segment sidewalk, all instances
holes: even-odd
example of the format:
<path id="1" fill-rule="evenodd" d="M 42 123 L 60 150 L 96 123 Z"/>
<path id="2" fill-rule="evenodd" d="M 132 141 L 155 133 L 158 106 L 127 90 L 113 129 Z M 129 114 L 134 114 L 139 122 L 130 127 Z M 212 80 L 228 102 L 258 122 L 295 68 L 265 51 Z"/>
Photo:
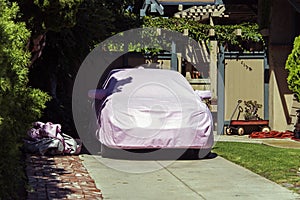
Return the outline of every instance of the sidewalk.
<path id="1" fill-rule="evenodd" d="M 109 171 L 100 166 L 89 163 L 94 162 L 93 156 L 86 155 L 74 156 L 45 156 L 27 155 L 26 162 L 27 167 L 26 170 L 28 178 L 29 186 L 28 200 L 43 199 L 103 199 L 102 192 L 105 200 L 108 196 L 107 192 L 116 193 L 116 191 L 121 192 L 117 187 L 118 183 L 110 182 L 114 180 L 111 175 L 107 174 Z M 207 160 L 200 160 L 181 162 L 177 162 L 173 165 L 164 169 L 165 173 L 175 177 L 168 177 L 166 180 L 175 180 L 174 185 L 180 176 L 183 179 L 178 182 L 185 185 L 182 186 L 167 185 L 169 187 L 176 188 L 183 188 L 187 191 L 199 196 L 203 199 L 216 199 L 216 197 L 228 197 L 227 199 L 261 199 L 258 197 L 263 197 L 266 199 L 270 199 L 277 195 L 286 199 L 300 199 L 298 195 L 289 190 L 251 172 L 220 157 Z M 300 142 L 293 141 L 289 139 L 250 139 L 247 135 L 243 136 L 231 135 L 232 136 L 220 135 L 216 135 L 215 140 L 218 141 L 250 142 L 264 144 L 281 147 L 288 147 L 291 145 L 295 148 L 300 148 Z M 165 181 L 161 178 L 159 183 L 155 182 L 153 188 L 158 187 L 158 189 L 167 186 L 157 184 Z M 195 166 L 195 169 L 189 168 L 185 171 L 181 163 L 189 163 L 186 167 Z M 147 176 L 141 176 L 143 177 L 135 181 L 130 179 L 129 182 L 137 183 Z M 141 184 L 137 184 L 133 189 L 133 194 L 137 192 L 137 187 Z M 128 173 L 122 182 L 123 186 L 126 178 L 131 177 Z M 131 188 L 129 184 L 125 184 L 126 189 Z M 201 174 L 204 176 L 195 177 L 196 174 Z M 202 168 L 206 163 L 208 167 Z M 210 185 L 215 190 L 209 189 Z M 191 177 L 185 175 L 191 173 Z M 186 186 L 192 190 L 186 190 Z M 124 194 L 128 195 L 130 192 L 127 194 L 125 189 Z M 174 184 L 172 181 L 167 184 Z M 174 173 L 180 173 L 178 176 Z M 135 161 L 130 161 L 131 164 Z M 122 177 L 116 177 L 122 179 Z M 118 199 L 110 198 L 114 200 Z M 205 182 L 200 181 L 205 180 Z"/>

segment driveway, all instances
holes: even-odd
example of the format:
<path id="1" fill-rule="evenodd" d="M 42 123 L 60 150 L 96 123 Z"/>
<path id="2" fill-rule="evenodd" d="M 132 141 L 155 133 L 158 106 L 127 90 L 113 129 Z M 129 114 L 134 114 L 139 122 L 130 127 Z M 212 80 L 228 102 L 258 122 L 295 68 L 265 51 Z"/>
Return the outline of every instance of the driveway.
<path id="1" fill-rule="evenodd" d="M 262 177 L 248 170 L 230 162 L 218 156 L 212 159 L 194 160 L 162 161 L 152 161 L 146 160 L 142 161 L 110 159 L 99 156 L 81 155 L 84 165 L 96 183 L 96 186 L 102 191 L 104 199 L 119 200 L 152 200 L 156 199 L 161 200 L 180 200 L 184 199 L 193 200 L 205 199 L 210 200 L 223 199 L 265 199 L 279 199 L 283 200 L 300 199 L 298 195 L 289 190 Z"/>

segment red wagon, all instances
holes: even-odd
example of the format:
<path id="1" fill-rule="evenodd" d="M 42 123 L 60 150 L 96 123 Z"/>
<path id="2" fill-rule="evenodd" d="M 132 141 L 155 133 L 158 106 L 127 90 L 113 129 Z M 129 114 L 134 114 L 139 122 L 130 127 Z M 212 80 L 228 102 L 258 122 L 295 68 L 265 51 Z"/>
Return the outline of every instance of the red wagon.
<path id="1" fill-rule="evenodd" d="M 270 120 L 264 120 L 258 117 L 256 113 L 259 106 L 254 101 L 254 107 L 252 103 L 252 115 L 253 120 L 239 120 L 240 115 L 243 111 L 243 109 L 240 105 L 242 102 L 242 100 L 238 100 L 237 105 L 235 108 L 233 113 L 230 119 L 229 125 L 225 126 L 225 130 L 224 128 L 225 134 L 231 135 L 230 134 L 236 133 L 240 135 L 246 134 L 250 134 L 253 132 L 270 132 L 269 121 Z M 237 110 L 239 110 L 239 112 L 236 120 L 232 120 L 234 115 Z M 246 102 L 245 100 L 245 104 L 250 103 L 248 102 L 253 103 L 250 101 Z"/>
<path id="2" fill-rule="evenodd" d="M 225 128 L 225 134 L 231 135 L 230 134 L 236 133 L 240 135 L 249 134 L 253 132 L 270 132 L 269 121 L 270 120 L 231 120 L 229 125 L 226 127 Z"/>

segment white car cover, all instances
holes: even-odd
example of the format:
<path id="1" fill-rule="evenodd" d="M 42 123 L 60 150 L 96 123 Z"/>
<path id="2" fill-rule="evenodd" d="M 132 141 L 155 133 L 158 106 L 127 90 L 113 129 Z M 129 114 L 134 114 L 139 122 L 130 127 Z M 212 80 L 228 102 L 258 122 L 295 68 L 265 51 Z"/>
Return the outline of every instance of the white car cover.
<path id="1" fill-rule="evenodd" d="M 158 69 L 135 68 L 131 69 L 124 69 L 112 71 L 105 84 L 103 89 L 98 91 L 101 97 L 105 96 L 102 100 L 101 109 L 98 114 L 98 118 L 99 128 L 97 132 L 97 137 L 102 144 L 112 148 L 132 149 L 167 148 L 183 148 L 210 149 L 213 145 L 213 126 L 211 113 L 206 104 L 202 102 L 200 97 L 196 94 L 191 86 L 181 74 L 175 71 Z"/>

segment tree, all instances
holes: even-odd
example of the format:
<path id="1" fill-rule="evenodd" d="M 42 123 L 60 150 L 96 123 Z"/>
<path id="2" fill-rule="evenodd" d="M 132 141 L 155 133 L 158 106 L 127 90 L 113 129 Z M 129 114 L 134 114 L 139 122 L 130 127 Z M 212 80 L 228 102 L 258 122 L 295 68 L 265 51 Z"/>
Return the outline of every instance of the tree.
<path id="1" fill-rule="evenodd" d="M 62 124 L 65 132 L 75 137 L 76 133 L 73 123 L 72 117 L 71 104 L 72 87 L 77 72 L 82 62 L 89 52 L 99 43 L 114 34 L 127 29 L 138 26 L 138 18 L 131 12 L 127 9 L 130 4 L 134 5 L 132 1 L 88 0 L 70 0 L 73 6 L 69 6 L 70 9 L 62 9 L 65 7 L 59 3 L 54 9 L 54 4 L 51 6 L 43 6 L 49 1 L 32 1 L 28 0 L 24 1 L 19 0 L 23 12 L 22 21 L 26 22 L 28 27 L 36 34 L 31 36 L 31 44 L 40 44 L 38 49 L 30 48 L 30 50 L 33 54 L 30 70 L 30 84 L 47 92 L 52 96 L 52 99 L 47 105 L 44 116 L 42 120 L 46 121 L 50 121 Z M 66 15 L 72 16 L 61 22 L 49 23 L 43 21 L 49 21 L 47 18 L 50 7 L 52 12 L 58 12 L 57 16 L 62 12 Z"/>
<path id="2" fill-rule="evenodd" d="M 31 66 L 37 58 L 41 56 L 43 48 L 46 43 L 46 35 L 48 31 L 58 32 L 66 28 L 73 27 L 76 23 L 76 17 L 78 10 L 79 5 L 81 4 L 82 0 L 15 0 L 20 7 L 22 17 L 18 19 L 25 22 L 27 27 L 31 32 L 29 49 L 33 55 L 32 54 L 31 61 Z"/>
<path id="3" fill-rule="evenodd" d="M 300 36 L 297 36 L 294 41 L 294 45 L 292 51 L 288 57 L 285 68 L 288 70 L 288 75 L 287 82 L 290 90 L 294 93 L 298 100 L 299 102 L 300 98 Z"/>
<path id="4" fill-rule="evenodd" d="M 22 165 L 20 163 L 20 153 L 19 148 L 22 144 L 22 139 L 25 135 L 31 123 L 41 116 L 41 111 L 45 106 L 45 102 L 49 100 L 49 96 L 40 90 L 28 87 L 28 67 L 30 56 L 30 52 L 26 51 L 26 47 L 30 33 L 23 22 L 16 22 L 18 14 L 19 8 L 16 3 L 12 3 L 5 0 L 0 0 L 0 102 L 1 106 L 0 117 L 0 139 L 1 143 L 0 150 L 0 199 L 4 199 L 15 198 L 16 192 L 15 190 L 22 179 L 23 175 Z"/>
<path id="5" fill-rule="evenodd" d="M 41 120 L 45 119 L 54 120 L 64 125 L 72 123 L 71 104 L 71 95 L 73 82 L 78 69 L 85 56 L 100 42 L 113 34 L 138 26 L 138 18 L 127 9 L 131 4 L 134 12 L 138 10 L 135 3 L 140 1 L 129 0 L 115 1 L 107 0 L 0 0 L 0 102 L 1 106 L 0 117 L 0 139 L 2 143 L 0 150 L 0 199 L 14 198 L 15 190 L 23 174 L 19 160 L 20 154 L 19 147 L 23 144 L 21 140 L 32 122 L 41 116 L 41 112 L 47 101 L 47 108 Z M 51 102 L 49 97 L 45 92 L 49 93 L 52 97 Z"/>

